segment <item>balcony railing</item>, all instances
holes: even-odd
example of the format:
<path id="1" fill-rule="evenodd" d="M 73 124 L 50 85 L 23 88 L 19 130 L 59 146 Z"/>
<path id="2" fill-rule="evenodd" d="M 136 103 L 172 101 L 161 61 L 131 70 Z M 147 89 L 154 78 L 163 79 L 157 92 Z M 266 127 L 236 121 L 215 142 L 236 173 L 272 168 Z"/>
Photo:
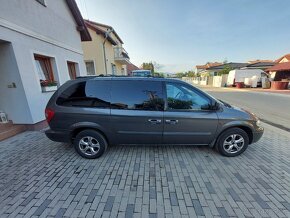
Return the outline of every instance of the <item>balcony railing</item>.
<path id="1" fill-rule="evenodd" d="M 124 64 L 129 63 L 129 56 L 125 49 L 121 46 L 116 46 L 114 49 L 114 53 L 115 61 L 118 61 Z"/>

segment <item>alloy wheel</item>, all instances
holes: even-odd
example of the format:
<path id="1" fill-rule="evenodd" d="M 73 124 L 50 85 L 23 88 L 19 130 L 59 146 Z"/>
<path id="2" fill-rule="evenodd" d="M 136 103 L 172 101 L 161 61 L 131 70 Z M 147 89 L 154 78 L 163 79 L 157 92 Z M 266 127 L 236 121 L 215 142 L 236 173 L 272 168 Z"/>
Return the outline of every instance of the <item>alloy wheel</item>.
<path id="1" fill-rule="evenodd" d="M 231 134 L 224 140 L 223 147 L 226 152 L 232 154 L 234 154 L 240 151 L 243 147 L 245 143 L 245 141 L 243 137 L 239 134 Z"/>
<path id="2" fill-rule="evenodd" d="M 98 140 L 93 137 L 89 136 L 84 136 L 79 142 L 79 148 L 82 153 L 89 156 L 94 155 L 98 153 L 100 149 L 100 145 L 98 141 Z"/>

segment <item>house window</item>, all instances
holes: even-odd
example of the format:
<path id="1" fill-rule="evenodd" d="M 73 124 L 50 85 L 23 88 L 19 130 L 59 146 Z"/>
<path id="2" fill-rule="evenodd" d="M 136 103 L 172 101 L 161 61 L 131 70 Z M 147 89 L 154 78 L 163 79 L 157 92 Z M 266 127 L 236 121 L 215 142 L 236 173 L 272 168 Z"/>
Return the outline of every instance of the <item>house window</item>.
<path id="1" fill-rule="evenodd" d="M 95 73 L 95 69 L 94 62 L 92 61 L 85 61 L 87 73 L 87 75 L 97 75 Z"/>
<path id="2" fill-rule="evenodd" d="M 77 63 L 73 62 L 68 61 L 67 63 L 69 75 L 70 77 L 70 79 L 76 79 L 76 64 Z"/>
<path id="3" fill-rule="evenodd" d="M 116 75 L 116 65 L 115 64 L 111 64 L 112 68 L 112 75 Z"/>
<path id="4" fill-rule="evenodd" d="M 45 80 L 50 81 L 54 81 L 53 71 L 52 69 L 51 58 L 49 57 L 38 55 L 34 55 L 35 60 L 38 74 L 40 81 L 44 81 Z"/>

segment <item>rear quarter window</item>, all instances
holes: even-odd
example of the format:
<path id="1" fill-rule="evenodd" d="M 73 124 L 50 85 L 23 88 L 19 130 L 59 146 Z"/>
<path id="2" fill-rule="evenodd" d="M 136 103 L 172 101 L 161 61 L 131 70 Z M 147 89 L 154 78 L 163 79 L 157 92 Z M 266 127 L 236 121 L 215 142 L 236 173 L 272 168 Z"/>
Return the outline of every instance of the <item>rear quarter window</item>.
<path id="1" fill-rule="evenodd" d="M 106 108 L 110 108 L 110 81 L 109 81 L 88 80 L 90 81 L 85 81 L 73 84 L 64 91 L 61 94 L 58 98 L 56 102 L 57 105 L 71 107 L 83 107 Z"/>

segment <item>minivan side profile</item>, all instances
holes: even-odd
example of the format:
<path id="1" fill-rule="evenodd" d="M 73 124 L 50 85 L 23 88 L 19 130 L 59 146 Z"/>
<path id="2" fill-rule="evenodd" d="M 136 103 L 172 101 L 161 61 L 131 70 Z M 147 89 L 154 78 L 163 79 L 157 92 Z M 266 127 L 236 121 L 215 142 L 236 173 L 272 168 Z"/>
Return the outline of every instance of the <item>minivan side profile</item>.
<path id="1" fill-rule="evenodd" d="M 255 115 L 216 99 L 197 88 L 180 80 L 160 78 L 107 77 L 95 77 L 91 78 L 81 78 L 67 82 L 56 91 L 48 102 L 45 112 L 50 129 L 45 132 L 48 138 L 54 141 L 73 143 L 76 150 L 83 158 L 97 158 L 103 154 L 109 144 L 140 144 L 197 145 L 208 145 L 217 149 L 221 154 L 229 157 L 238 155 L 244 152 L 250 144 L 256 142 L 262 137 L 264 129 L 260 126 L 260 122 Z"/>

